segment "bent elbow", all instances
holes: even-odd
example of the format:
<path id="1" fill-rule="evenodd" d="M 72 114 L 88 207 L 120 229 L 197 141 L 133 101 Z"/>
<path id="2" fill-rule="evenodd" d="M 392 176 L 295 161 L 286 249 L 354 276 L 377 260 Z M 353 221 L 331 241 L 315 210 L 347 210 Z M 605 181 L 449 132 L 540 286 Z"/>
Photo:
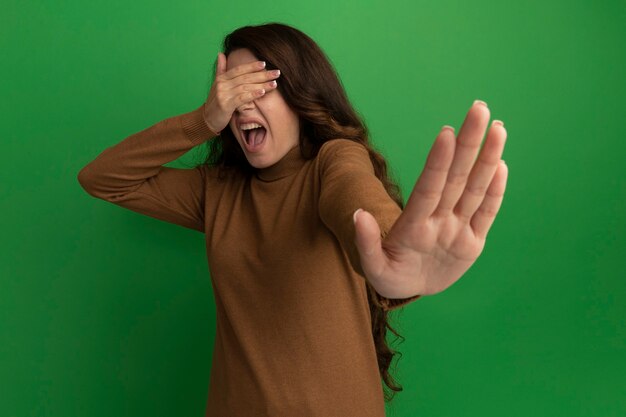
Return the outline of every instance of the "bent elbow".
<path id="1" fill-rule="evenodd" d="M 77 176 L 77 180 L 80 185 L 88 194 L 93 195 L 91 191 L 91 182 L 89 174 L 88 168 L 89 167 L 85 166 L 78 172 Z"/>
<path id="2" fill-rule="evenodd" d="M 86 166 L 80 170 L 77 175 L 77 180 L 80 185 L 83 189 L 88 194 L 93 197 L 106 200 L 107 196 L 99 189 L 97 180 L 92 170 L 89 169 L 89 166 Z"/>

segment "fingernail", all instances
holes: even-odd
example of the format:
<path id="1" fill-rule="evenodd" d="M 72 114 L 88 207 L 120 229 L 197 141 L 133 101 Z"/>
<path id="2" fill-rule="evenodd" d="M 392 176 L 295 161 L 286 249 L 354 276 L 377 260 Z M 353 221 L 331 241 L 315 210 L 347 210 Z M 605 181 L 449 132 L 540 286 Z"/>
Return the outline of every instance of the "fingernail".
<path id="1" fill-rule="evenodd" d="M 504 126 L 504 123 L 500 120 L 493 120 L 492 125 L 492 126 L 496 124 L 501 125 L 499 126 Z"/>
<path id="2" fill-rule="evenodd" d="M 448 125 L 444 125 L 441 130 L 447 129 L 452 131 L 454 134 L 455 130 L 454 127 Z"/>
<path id="3" fill-rule="evenodd" d="M 476 99 L 473 103 L 474 104 L 478 103 L 484 105 L 486 107 L 487 107 L 487 103 L 481 100 Z"/>
<path id="4" fill-rule="evenodd" d="M 357 213 L 358 213 L 363 210 L 360 208 L 356 210 L 353 215 L 353 220 L 354 224 L 356 224 L 357 218 L 356 219 Z"/>
<path id="5" fill-rule="evenodd" d="M 264 61 L 263 61 L 259 64 L 261 68 L 264 68 L 266 66 L 266 62 Z"/>

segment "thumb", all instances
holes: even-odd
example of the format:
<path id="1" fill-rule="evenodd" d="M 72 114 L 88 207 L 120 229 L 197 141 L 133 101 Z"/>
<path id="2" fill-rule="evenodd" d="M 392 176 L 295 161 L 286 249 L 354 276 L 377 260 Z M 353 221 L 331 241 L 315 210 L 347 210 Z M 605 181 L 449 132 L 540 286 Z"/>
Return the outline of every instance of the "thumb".
<path id="1" fill-rule="evenodd" d="M 220 75 L 226 72 L 226 57 L 222 52 L 218 52 L 216 75 Z"/>
<path id="2" fill-rule="evenodd" d="M 385 266 L 386 258 L 382 248 L 381 233 L 379 225 L 373 215 L 363 209 L 359 209 L 354 212 L 353 218 L 355 225 L 355 242 L 360 255 L 361 266 L 366 274 L 371 277 L 379 276 Z"/>

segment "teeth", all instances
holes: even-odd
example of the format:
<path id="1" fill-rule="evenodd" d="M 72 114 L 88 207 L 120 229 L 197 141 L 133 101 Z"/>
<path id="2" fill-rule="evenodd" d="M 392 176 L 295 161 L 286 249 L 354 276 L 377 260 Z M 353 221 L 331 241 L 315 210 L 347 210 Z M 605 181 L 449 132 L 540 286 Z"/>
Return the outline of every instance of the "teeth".
<path id="1" fill-rule="evenodd" d="M 257 128 L 259 128 L 263 126 L 257 123 L 246 123 L 248 124 L 243 124 L 239 127 L 243 130 L 247 130 Z"/>

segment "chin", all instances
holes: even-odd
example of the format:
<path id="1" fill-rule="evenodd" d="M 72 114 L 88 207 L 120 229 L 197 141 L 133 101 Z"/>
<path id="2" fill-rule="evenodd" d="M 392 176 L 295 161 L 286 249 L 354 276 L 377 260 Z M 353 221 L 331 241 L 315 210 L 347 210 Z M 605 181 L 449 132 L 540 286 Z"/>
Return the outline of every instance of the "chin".
<path id="1" fill-rule="evenodd" d="M 270 165 L 266 164 L 264 164 L 252 161 L 249 158 L 248 160 L 249 164 L 253 167 L 257 169 L 261 169 L 266 167 Z"/>
<path id="2" fill-rule="evenodd" d="M 246 158 L 249 164 L 253 167 L 259 169 L 267 168 L 275 163 L 275 161 L 267 161 L 267 159 L 266 158 L 262 158 L 256 157 L 251 158 L 247 155 L 246 154 Z"/>

